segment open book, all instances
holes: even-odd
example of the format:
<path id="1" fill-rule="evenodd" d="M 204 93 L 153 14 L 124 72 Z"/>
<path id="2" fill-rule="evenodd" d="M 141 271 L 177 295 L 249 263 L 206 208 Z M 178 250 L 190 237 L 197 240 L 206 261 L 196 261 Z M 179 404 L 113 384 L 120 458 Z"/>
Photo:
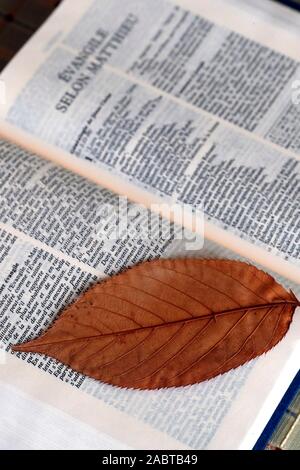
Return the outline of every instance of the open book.
<path id="1" fill-rule="evenodd" d="M 205 216 L 204 247 L 192 256 L 248 259 L 269 272 L 300 296 L 300 165 L 298 82 L 300 76 L 299 17 L 273 3 L 211 0 L 86 0 L 76 1 L 66 0 L 2 73 L 0 85 L 2 92 L 0 142 L 0 322 L 1 357 L 0 374 L 1 440 L 8 433 L 12 447 L 18 433 L 17 445 L 28 447 L 35 439 L 38 446 L 181 449 L 248 449 L 253 446 L 299 367 L 300 339 L 300 317 L 297 311 L 288 334 L 280 344 L 266 355 L 213 380 L 187 387 L 147 391 L 121 389 L 87 378 L 52 359 L 34 354 L 11 354 L 9 346 L 36 337 L 50 325 L 62 308 L 93 283 L 139 261 L 156 257 L 188 256 L 185 243 L 175 238 L 178 221 L 174 213 L 171 234 L 154 239 L 138 238 L 136 234 L 106 242 L 104 237 L 114 222 L 108 209 L 118 205 L 118 194 L 148 208 L 157 203 L 182 203 L 194 210 L 202 204 Z M 140 213 L 131 224 L 143 226 L 145 213 Z M 186 230 L 196 229 L 187 221 Z M 13 428 L 12 413 L 18 421 Z"/>

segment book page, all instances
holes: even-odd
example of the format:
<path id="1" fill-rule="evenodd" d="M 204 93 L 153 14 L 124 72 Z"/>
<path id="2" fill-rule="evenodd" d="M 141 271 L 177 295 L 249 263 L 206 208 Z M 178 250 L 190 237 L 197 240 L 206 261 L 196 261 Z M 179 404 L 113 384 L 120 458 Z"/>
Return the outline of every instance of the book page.
<path id="1" fill-rule="evenodd" d="M 203 202 L 206 215 L 206 233 L 219 235 L 219 241 L 298 282 L 299 278 L 299 219 L 298 109 L 292 101 L 293 83 L 297 80 L 299 56 L 297 22 L 285 9 L 254 10 L 244 2 L 207 1 L 135 1 L 121 2 L 85 1 L 71 2 L 66 0 L 53 16 L 0 76 L 6 90 L 6 102 L 2 108 L 5 121 L 66 151 L 55 153 L 63 165 L 73 152 L 73 169 L 84 169 L 88 163 L 90 174 L 109 174 L 103 182 L 118 191 L 129 183 L 167 201 L 183 201 L 194 207 Z M 265 357 L 215 380 L 189 388 L 160 392 L 156 395 L 118 394 L 86 380 L 76 382 L 70 370 L 73 389 L 125 413 L 137 421 L 129 427 L 136 430 L 133 441 L 126 435 L 113 435 L 117 442 L 125 442 L 130 446 L 160 445 L 169 448 L 188 446 L 195 448 L 251 448 L 299 367 L 295 356 L 298 352 L 297 318 L 285 341 Z M 37 246 L 56 256 L 85 271 L 87 262 L 89 279 L 81 278 L 80 290 L 104 275 L 117 271 L 122 265 L 108 253 L 109 266 L 105 272 L 92 246 L 82 246 L 83 241 L 56 237 L 52 225 L 39 227 L 41 221 L 24 206 L 26 217 L 14 215 L 19 224 L 9 218 L 9 209 L 4 214 L 3 234 L 11 233 L 21 239 L 21 268 L 26 260 L 25 240 L 33 249 Z M 58 392 L 68 375 L 38 358 L 21 360 L 9 356 L 6 366 L 1 367 L 3 380 L 28 393 L 30 377 L 41 394 L 40 384 Z M 5 320 L 3 346 L 39 333 L 26 324 L 18 334 L 15 324 L 19 319 L 9 305 L 9 319 Z M 60 279 L 57 285 L 66 282 L 60 302 L 47 313 L 37 304 L 38 316 L 31 319 L 40 322 L 40 332 L 50 323 L 71 294 L 76 295 L 73 284 L 68 286 L 67 278 Z M 4 243 L 4 274 L 14 267 L 15 245 L 8 249 Z M 153 256 L 185 253 L 184 248 L 170 242 L 170 247 L 158 247 Z M 233 256 L 231 252 L 206 244 L 212 255 Z M 39 252 L 36 258 L 44 259 L 39 268 L 47 272 L 51 265 Z M 106 433 L 111 436 L 120 430 L 108 427 L 112 414 L 108 412 Z M 130 251 L 126 259 L 128 266 L 139 258 Z M 68 407 L 67 399 L 58 405 L 72 414 L 75 407 Z M 87 412 L 77 418 L 84 421 L 91 419 Z M 260 88 L 264 82 L 268 85 L 263 96 Z M 48 403 L 52 399 L 44 392 L 43 399 Z M 44 376 L 54 378 L 50 387 Z M 162 405 L 160 414 L 150 412 Z M 8 128 L 3 124 L 1 128 L 2 136 Z M 205 89 L 205 97 L 196 92 Z M 20 382 L 13 373 L 18 370 Z M 298 288 L 289 282 L 286 287 Z"/>
<path id="2" fill-rule="evenodd" d="M 75 3 L 66 0 L 41 30 L 1 75 L 8 93 L 3 115 L 7 121 L 82 160 L 86 161 L 162 198 L 167 202 L 176 202 L 204 210 L 207 224 L 232 234 L 297 267 L 293 280 L 299 280 L 299 150 L 299 107 L 296 102 L 299 65 L 298 35 L 295 23 L 287 32 L 288 13 L 279 22 L 277 9 L 258 10 L 253 27 L 254 8 L 237 8 L 237 2 L 225 2 L 218 0 L 198 2 L 157 0 L 145 1 L 129 0 L 125 2 L 93 0 Z"/>
<path id="3" fill-rule="evenodd" d="M 22 430 L 28 421 L 32 422 L 32 410 L 43 409 L 46 415 L 54 408 L 58 410 L 55 414 L 60 426 L 68 428 L 65 415 L 76 421 L 90 434 L 90 446 L 94 446 L 96 437 L 103 448 L 117 447 L 120 442 L 124 447 L 173 449 L 184 448 L 200 449 L 209 448 L 251 448 L 298 368 L 294 355 L 299 353 L 299 336 L 300 318 L 297 314 L 285 339 L 269 353 L 239 368 L 212 380 L 186 387 L 146 391 L 120 389 L 86 377 L 53 359 L 36 354 L 10 353 L 10 346 L 38 336 L 57 318 L 62 308 L 95 282 L 139 261 L 156 257 L 189 256 L 218 257 L 236 257 L 233 253 L 207 242 L 203 249 L 196 251 L 187 250 L 187 241 L 176 237 L 176 226 L 171 226 L 170 232 L 162 231 L 161 237 L 141 237 L 138 228 L 145 225 L 148 212 L 140 211 L 129 221 L 128 230 L 118 238 L 107 237 L 115 226 L 113 215 L 114 209 L 119 203 L 119 196 L 1 139 L 0 144 L 0 197 L 1 201 L 0 222 L 1 239 L 0 250 L 1 277 L 0 318 L 0 337 L 1 353 L 0 378 L 3 392 L 18 404 L 15 411 Z M 281 279 L 277 279 L 300 295 L 299 287 Z M 6 420 L 0 420 L 0 436 L 6 436 Z M 1 401 L 2 415 L 7 417 L 6 401 Z M 52 435 L 49 445 L 60 446 Z M 89 446 L 86 439 L 82 445 Z"/>

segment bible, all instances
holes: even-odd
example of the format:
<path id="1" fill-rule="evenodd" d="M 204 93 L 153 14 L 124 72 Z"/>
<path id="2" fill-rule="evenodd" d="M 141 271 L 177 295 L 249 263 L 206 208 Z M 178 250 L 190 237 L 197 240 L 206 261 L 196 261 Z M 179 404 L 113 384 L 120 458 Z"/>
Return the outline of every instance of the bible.
<path id="1" fill-rule="evenodd" d="M 35 354 L 12 353 L 10 346 L 36 338 L 57 319 L 61 310 L 96 282 L 147 259 L 180 257 L 225 258 L 249 261 L 272 275 L 287 288 L 300 295 L 300 193 L 299 138 L 300 88 L 299 17 L 274 3 L 227 0 L 125 0 L 89 0 L 74 2 L 65 0 L 0 75 L 0 233 L 0 377 L 1 417 L 6 424 L 14 412 L 17 418 L 11 430 L 18 447 L 65 448 L 142 449 L 251 449 L 298 370 L 300 318 L 298 309 L 285 339 L 269 353 L 209 381 L 185 387 L 146 391 L 118 388 L 84 376 L 52 358 Z M 156 230 L 149 235 L 149 223 L 154 217 Z M 127 216 L 125 225 L 117 216 Z M 0 434 L 5 439 L 5 423 Z"/>

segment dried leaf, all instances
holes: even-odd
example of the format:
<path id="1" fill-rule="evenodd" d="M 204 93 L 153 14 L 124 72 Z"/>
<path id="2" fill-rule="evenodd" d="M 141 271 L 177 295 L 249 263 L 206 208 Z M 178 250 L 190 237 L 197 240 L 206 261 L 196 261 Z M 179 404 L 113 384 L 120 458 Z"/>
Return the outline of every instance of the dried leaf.
<path id="1" fill-rule="evenodd" d="M 37 352 L 53 357 L 86 375 L 107 383 L 130 388 L 153 389 L 162 387 L 181 386 L 206 380 L 234 368 L 267 351 L 278 343 L 287 332 L 295 310 L 299 303 L 292 292 L 288 292 L 269 275 L 243 262 L 223 260 L 177 259 L 147 262 L 139 265 L 92 287 L 74 303 L 65 309 L 59 318 L 49 330 L 39 338 L 19 346 L 12 347 L 14 351 Z"/>

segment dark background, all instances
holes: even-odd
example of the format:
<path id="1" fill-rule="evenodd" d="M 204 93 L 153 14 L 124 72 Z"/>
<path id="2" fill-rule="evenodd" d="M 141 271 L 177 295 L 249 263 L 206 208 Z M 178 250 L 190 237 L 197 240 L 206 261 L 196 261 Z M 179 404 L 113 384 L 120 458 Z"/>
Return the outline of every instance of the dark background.
<path id="1" fill-rule="evenodd" d="M 2 70 L 6 64 L 28 39 L 33 33 L 46 19 L 52 11 L 60 2 L 60 0 L 0 0 L 0 70 Z"/>
<path id="2" fill-rule="evenodd" d="M 61 0 L 0 0 L 0 72 L 8 62 L 29 38 L 33 33 L 46 19 Z M 300 10 L 300 0 L 272 0 L 282 3 Z"/>

